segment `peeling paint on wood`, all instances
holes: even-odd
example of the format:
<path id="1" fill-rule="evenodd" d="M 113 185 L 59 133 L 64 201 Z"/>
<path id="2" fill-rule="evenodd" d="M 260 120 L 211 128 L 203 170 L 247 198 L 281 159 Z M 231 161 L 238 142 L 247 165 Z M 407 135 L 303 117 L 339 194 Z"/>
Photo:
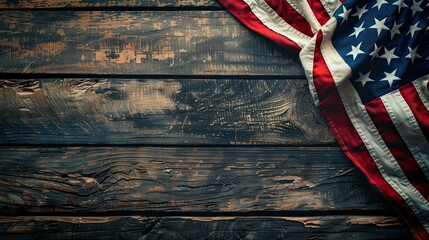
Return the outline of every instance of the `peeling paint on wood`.
<path id="1" fill-rule="evenodd" d="M 385 209 L 382 201 L 351 163 L 338 148 L 279 148 L 258 147 L 252 148 L 195 148 L 151 147 L 103 147 L 97 148 L 77 147 L 75 148 L 0 148 L 0 203 L 2 212 L 28 211 L 33 212 L 65 212 L 88 211 L 104 212 L 115 211 L 189 211 L 206 212 L 210 211 L 233 212 L 303 210 L 376 210 Z"/>
<path id="2" fill-rule="evenodd" d="M 0 123 L 1 143 L 56 144 L 132 144 L 136 143 L 155 144 L 319 144 L 332 143 L 334 140 L 321 115 L 311 101 L 306 81 L 302 80 L 193 80 L 179 79 L 175 80 L 125 79 L 67 79 L 0 80 L 0 113 L 3 117 Z"/>
<path id="3" fill-rule="evenodd" d="M 373 222 L 374 218 L 397 222 L 397 226 L 378 226 L 371 224 L 355 224 L 347 222 L 347 216 L 322 216 L 308 217 L 304 220 L 300 218 L 249 217 L 201 219 L 197 217 L 165 217 L 161 218 L 132 216 L 124 216 L 122 217 L 30 217 L 5 217 L 0 224 L 0 232 L 5 238 L 12 239 L 18 238 L 23 239 L 34 237 L 33 233 L 37 232 L 37 237 L 44 239 L 147 239 L 271 239 L 340 239 L 387 239 L 391 240 L 400 239 L 410 239 L 410 235 L 395 217 L 383 216 L 377 217 L 369 216 L 353 216 L 357 219 L 361 218 Z M 308 227 L 309 222 L 318 224 Z"/>
<path id="4" fill-rule="evenodd" d="M 10 73 L 81 73 L 114 74 L 165 74 L 182 75 L 186 74 L 213 75 L 279 75 L 302 76 L 303 72 L 297 54 L 283 50 L 245 28 L 225 11 L 93 11 L 63 11 L 59 14 L 54 11 L 3 11 L 0 22 L 0 71 Z"/>
<path id="5" fill-rule="evenodd" d="M 382 227 L 391 226 L 393 227 L 402 225 L 402 222 L 397 219 L 391 218 L 387 218 L 383 216 L 356 216 L 350 216 L 346 221 L 347 224 L 357 225 L 358 224 L 366 225 L 371 224 Z"/>

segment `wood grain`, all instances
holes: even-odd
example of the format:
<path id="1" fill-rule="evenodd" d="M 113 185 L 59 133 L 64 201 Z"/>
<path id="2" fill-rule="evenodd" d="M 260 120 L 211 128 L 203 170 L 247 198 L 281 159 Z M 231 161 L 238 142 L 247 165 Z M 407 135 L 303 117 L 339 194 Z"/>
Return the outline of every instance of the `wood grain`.
<path id="1" fill-rule="evenodd" d="M 20 211 L 39 212 L 98 212 L 121 211 L 165 211 L 222 212 L 332 210 L 385 210 L 385 203 L 365 180 L 362 175 L 338 148 L 309 147 L 303 148 L 260 147 L 230 148 L 122 147 L 71 147 L 67 148 L 0 148 L 0 211 L 6 213 L 15 213 Z"/>
<path id="2" fill-rule="evenodd" d="M 140 74 L 205 75 L 298 75 L 302 76 L 303 72 L 297 54 L 283 50 L 253 33 L 240 24 L 227 11 L 61 11 L 61 15 L 55 11 L 4 11 L 0 20 L 0 72 L 7 73 L 64 73 L 115 74 Z"/>
<path id="3" fill-rule="evenodd" d="M 119 216 L 117 217 L 7 217 L 0 220 L 0 234 L 7 239 L 34 239 L 37 235 L 37 239 L 169 239 L 173 240 L 178 239 L 273 239 L 336 239 L 340 240 L 349 239 L 387 239 L 391 240 L 398 239 L 410 239 L 410 235 L 401 223 L 396 218 L 388 216 L 328 216 L 271 218 L 267 217 L 252 217 L 248 218 L 238 217 L 223 217 L 214 218 L 192 217 L 170 217 L 156 218 L 133 216 Z"/>
<path id="4" fill-rule="evenodd" d="M 318 144 L 334 143 L 334 139 L 318 110 L 311 101 L 309 91 L 305 80 L 270 80 L 210 79 L 179 79 L 173 80 L 137 79 L 34 79 L 0 80 L 0 135 L 0 143 L 15 144 L 195 144 Z"/>
<path id="5" fill-rule="evenodd" d="M 0 8 L 7 9 L 34 8 L 38 9 L 49 8 L 82 8 L 89 7 L 93 8 L 104 7 L 158 7 L 160 8 L 165 7 L 211 7 L 215 6 L 217 7 L 220 5 L 214 0 L 191 0 L 193 1 L 185 0 L 108 0 L 66 0 L 68 1 L 60 0 L 4 0 L 0 2 Z"/>

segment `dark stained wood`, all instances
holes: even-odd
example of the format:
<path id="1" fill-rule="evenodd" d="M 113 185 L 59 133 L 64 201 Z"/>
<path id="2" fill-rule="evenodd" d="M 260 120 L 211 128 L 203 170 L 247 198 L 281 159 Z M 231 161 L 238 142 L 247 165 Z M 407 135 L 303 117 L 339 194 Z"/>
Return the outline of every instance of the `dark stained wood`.
<path id="1" fill-rule="evenodd" d="M 0 8 L 8 9 L 31 8 L 69 8 L 90 7 L 94 8 L 101 7 L 156 7 L 160 8 L 167 7 L 205 7 L 220 6 L 215 0 L 149 0 L 109 0 L 111 1 L 103 0 L 66 0 L 68 1 L 60 0 L 2 0 L 0 3 Z"/>
<path id="2" fill-rule="evenodd" d="M 297 54 L 281 49 L 242 26 L 214 0 L 122 0 L 118 1 L 90 0 L 0 0 L 0 9 L 16 9 L 0 13 L 0 73 L 4 74 L 0 80 L 0 170 L 0 238 L 11 239 L 327 239 L 406 239 L 411 237 L 395 216 L 360 216 L 356 213 L 375 214 L 391 210 L 353 165 L 337 147 L 331 147 L 334 140 L 320 114 L 312 103 Z M 256 144 L 256 147 L 218 147 L 231 144 Z M 110 216 L 123 214 L 147 215 L 143 216 Z M 294 216 L 277 217 L 280 213 Z M 80 147 L 60 147 L 69 144 Z M 269 147 L 265 145 L 284 145 L 280 147 Z M 248 80 L 250 75 L 259 80 Z M 11 216 L 18 214 L 31 216 Z"/>
<path id="3" fill-rule="evenodd" d="M 136 211 L 229 212 L 307 210 L 385 210 L 384 202 L 353 165 L 338 148 L 308 147 L 294 148 L 246 147 L 239 148 L 127 147 L 71 147 L 67 148 L 0 148 L 0 196 L 1 212 L 13 213 L 17 211 L 44 212 L 83 212 Z"/>
<path id="4" fill-rule="evenodd" d="M 275 218 L 271 217 L 219 217 L 215 218 L 193 217 L 170 217 L 156 218 L 133 216 L 117 217 L 7 217 L 0 220 L 0 234 L 7 239 L 115 239 L 167 239 L 171 240 L 180 239 L 266 239 L 274 240 L 295 239 L 336 239 L 340 240 L 349 239 L 387 239 L 391 240 L 398 239 L 410 239 L 410 235 L 401 223 L 396 218 L 388 216 L 336 216 L 292 217 Z"/>
<path id="5" fill-rule="evenodd" d="M 182 144 L 319 144 L 334 143 L 333 138 L 321 115 L 312 102 L 306 80 L 221 80 L 195 80 L 181 79 L 175 80 L 123 79 L 20 79 L 18 80 L 0 80 L 0 135 L 0 143 L 17 144 Z"/>
<path id="6" fill-rule="evenodd" d="M 0 72 L 15 73 L 80 73 L 103 74 L 148 74 L 197 75 L 298 75 L 302 76 L 303 72 L 297 54 L 283 50 L 253 33 L 240 24 L 227 11 L 63 11 L 59 13 L 55 11 L 4 11 L 0 20 Z"/>

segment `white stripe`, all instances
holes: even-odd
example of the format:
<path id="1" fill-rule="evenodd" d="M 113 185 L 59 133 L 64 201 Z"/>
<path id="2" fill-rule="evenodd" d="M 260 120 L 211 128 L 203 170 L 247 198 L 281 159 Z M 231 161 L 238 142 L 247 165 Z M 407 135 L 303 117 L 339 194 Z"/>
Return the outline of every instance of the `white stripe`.
<path id="1" fill-rule="evenodd" d="M 291 26 L 278 15 L 264 0 L 243 0 L 249 7 L 253 13 L 266 27 L 279 34 L 287 38 L 296 43 L 299 47 L 303 48 L 305 45 L 311 38 L 300 32 L 296 29 Z"/>
<path id="2" fill-rule="evenodd" d="M 404 200 L 410 207 L 422 224 L 422 225 L 429 233 L 429 204 L 426 200 L 408 180 L 396 160 L 388 149 L 369 116 L 356 91 L 349 80 L 351 69 L 343 60 L 335 50 L 330 40 L 334 27 L 328 25 L 326 29 L 322 26 L 322 31 L 324 31 L 324 38 L 321 47 L 322 54 L 332 74 L 342 101 L 346 110 L 347 114 L 366 147 L 376 165 L 383 177 L 395 190 Z M 331 25 L 335 25 L 337 21 L 329 21 Z M 324 30 L 331 30 L 329 33 Z M 346 73 L 339 73 L 343 71 Z"/>
<path id="3" fill-rule="evenodd" d="M 313 79 L 314 52 L 317 38 L 317 33 L 300 52 L 300 59 L 304 68 L 306 76 L 309 82 L 309 88 L 312 95 L 314 101 L 317 106 L 320 101 Z M 351 71 L 344 71 L 344 69 L 348 69 L 348 64 L 347 66 L 341 58 L 341 61 L 336 61 L 330 66 L 328 65 L 330 71 L 333 76 L 336 85 L 338 85 L 342 82 L 337 79 L 348 79 L 351 75 Z M 335 28 L 337 23 L 336 18 L 332 18 L 322 27 L 321 32 L 324 35 L 323 38 L 326 42 L 326 39 L 330 39 L 330 36 L 327 35 L 326 32 L 333 32 Z M 334 51 L 333 46 L 332 45 L 329 51 Z M 322 49 L 322 55 L 324 50 Z M 333 61 L 336 59 L 330 59 Z M 324 47 L 329 47 L 328 45 Z"/>
<path id="4" fill-rule="evenodd" d="M 316 41 L 316 34 L 301 51 L 299 55 L 300 57 L 301 62 L 303 66 L 305 74 L 309 84 L 309 89 L 312 96 L 312 98 L 316 106 L 320 105 L 319 104 L 319 100 L 318 96 L 314 82 L 313 77 L 314 54 L 314 52 Z"/>
<path id="5" fill-rule="evenodd" d="M 428 90 L 429 75 L 428 75 L 413 81 L 413 84 L 418 93 L 419 96 L 421 100 L 425 106 L 428 111 L 429 109 L 429 88 Z"/>
<path id="6" fill-rule="evenodd" d="M 321 28 L 321 26 L 310 6 L 307 1 L 301 0 L 303 1 L 290 0 L 286 0 L 294 10 L 307 20 L 310 25 L 312 32 L 315 33 Z"/>
<path id="7" fill-rule="evenodd" d="M 428 169 L 429 161 L 429 144 L 426 138 L 423 134 L 410 108 L 401 94 L 398 90 L 380 97 L 386 109 L 396 128 L 412 154 L 417 163 L 419 164 L 427 179 L 429 179 L 429 173 Z"/>
<path id="8" fill-rule="evenodd" d="M 343 4 L 338 0 L 320 0 L 325 9 L 329 15 L 330 16 L 332 17 L 337 9 Z"/>
<path id="9" fill-rule="evenodd" d="M 331 39 L 333 33 L 337 25 L 337 21 L 336 18 L 332 18 L 322 27 L 323 39 L 321 45 L 321 52 L 330 71 L 336 85 L 339 86 L 342 82 L 349 81 L 352 75 L 352 72 L 350 68 L 339 55 L 332 44 Z M 334 54 L 331 57 L 330 54 Z"/>

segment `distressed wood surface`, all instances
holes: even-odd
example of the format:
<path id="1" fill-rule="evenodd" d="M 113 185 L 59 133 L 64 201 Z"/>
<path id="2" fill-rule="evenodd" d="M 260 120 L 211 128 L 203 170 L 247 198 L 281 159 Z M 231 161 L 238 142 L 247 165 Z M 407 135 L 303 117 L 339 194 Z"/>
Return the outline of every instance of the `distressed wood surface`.
<path id="1" fill-rule="evenodd" d="M 89 7 L 93 8 L 102 7 L 155 7 L 159 8 L 168 7 L 216 7 L 221 6 L 214 0 L 146 0 L 66 0 L 68 1 L 60 0 L 4 0 L 0 2 L 0 8 L 7 9 L 34 8 L 80 8 Z"/>
<path id="2" fill-rule="evenodd" d="M 0 9 L 16 9 L 0 13 L 0 73 L 6 74 L 0 82 L 0 144 L 7 145 L 0 148 L 0 238 L 15 239 L 312 239 L 408 239 L 409 235 L 396 217 L 348 215 L 361 213 L 374 214 L 391 210 L 338 148 L 325 146 L 335 142 L 316 108 L 312 104 L 297 54 L 281 49 L 242 26 L 213 0 L 147 0 L 104 1 L 100 0 L 8 0 L 0 2 Z M 289 147 L 216 147 L 224 144 L 281 144 Z M 263 213 L 282 213 L 296 215 L 287 217 L 250 217 Z M 104 74 L 106 78 L 71 78 L 69 74 L 93 77 Z M 330 213 L 344 214 L 340 216 L 298 216 Z M 127 213 L 155 216 L 108 216 Z M 183 144 L 204 145 L 208 147 L 178 147 Z M 210 213 L 224 214 L 230 217 L 208 217 Z M 63 145 L 72 144 L 81 147 L 56 147 L 49 144 Z M 67 78 L 49 79 L 47 73 Z M 162 145 L 158 147 L 144 147 L 139 144 Z M 261 80 L 245 80 L 249 75 Z M 239 75 L 241 79 L 231 79 L 230 75 Z M 192 75 L 202 79 L 184 79 Z M 313 147 L 290 147 L 293 144 Z M 15 214 L 34 215 L 11 217 Z M 22 77 L 39 79 L 10 79 Z"/>
<path id="3" fill-rule="evenodd" d="M 227 11 L 61 11 L 61 13 L 54 11 L 4 11 L 0 20 L 0 72 L 7 73 L 64 73 L 117 74 L 139 74 L 206 75 L 298 75 L 302 76 L 303 72 L 297 54 L 283 50 L 247 29 L 239 23 Z"/>
<path id="4" fill-rule="evenodd" d="M 216 148 L 150 147 L 71 147 L 67 148 L 0 148 L 0 210 L 4 213 L 17 213 L 21 211 L 38 212 L 89 212 L 136 211 L 228 212 L 310 210 L 318 211 L 331 210 L 386 210 L 385 203 L 352 164 L 338 148 L 308 147 L 295 148 L 269 147 Z"/>
<path id="5" fill-rule="evenodd" d="M 248 218 L 240 217 L 219 217 L 213 218 L 205 217 L 149 217 L 129 216 L 107 217 L 7 217 L 0 220 L 0 234 L 7 239 L 35 239 L 35 235 L 39 239 L 167 239 L 171 240 L 180 239 L 241 239 L 245 240 L 258 239 L 336 239 L 340 240 L 351 239 L 387 239 L 391 240 L 398 239 L 410 239 L 410 235 L 397 218 L 386 216 L 361 216 L 326 216 L 304 217 L 252 217 Z"/>
<path id="6" fill-rule="evenodd" d="M 334 140 L 320 113 L 311 100 L 306 80 L 229 80 L 179 79 L 173 80 L 111 79 L 19 79 L 17 80 L 0 80 L 0 135 L 0 143 L 17 144 L 182 144 L 320 144 L 333 143 Z"/>

